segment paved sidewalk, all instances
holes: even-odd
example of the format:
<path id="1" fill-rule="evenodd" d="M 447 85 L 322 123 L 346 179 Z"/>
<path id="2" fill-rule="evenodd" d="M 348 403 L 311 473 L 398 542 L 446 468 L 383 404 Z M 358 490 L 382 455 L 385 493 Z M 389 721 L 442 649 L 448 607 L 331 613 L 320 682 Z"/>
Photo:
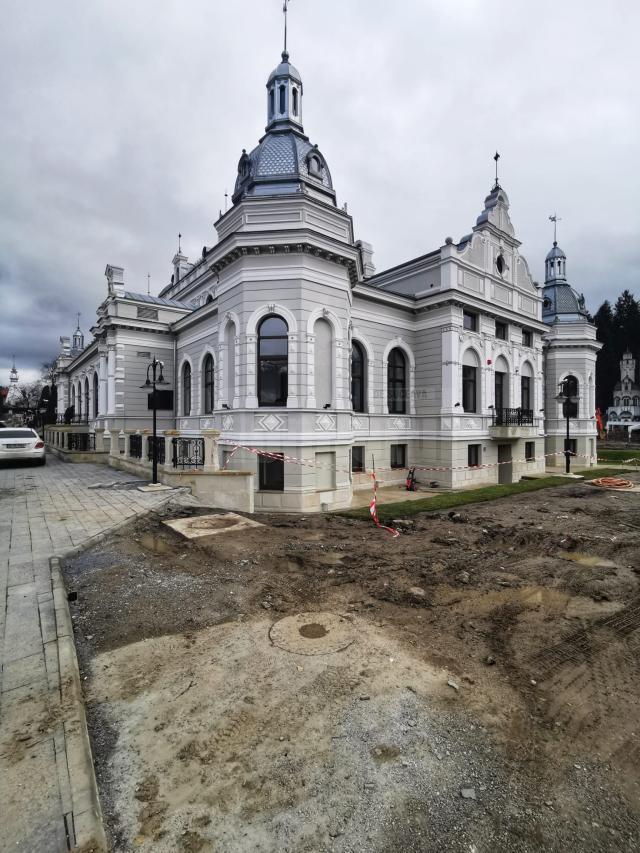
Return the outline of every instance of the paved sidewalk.
<path id="1" fill-rule="evenodd" d="M 61 689 L 60 671 L 69 672 L 72 647 L 59 648 L 58 639 L 66 608 L 59 588 L 54 598 L 49 558 L 66 553 L 120 523 L 165 502 L 171 493 L 153 494 L 130 489 L 88 488 L 95 483 L 110 484 L 132 480 L 130 475 L 99 465 L 63 463 L 51 457 L 44 468 L 18 467 L 0 469 L 0 808 L 1 818 L 0 850 L 24 853 L 56 853 L 66 851 L 84 836 L 80 828 L 83 811 L 89 816 L 90 802 L 77 802 L 77 789 L 72 793 L 69 781 L 69 736 L 81 737 L 77 711 L 65 699 L 70 689 Z"/>

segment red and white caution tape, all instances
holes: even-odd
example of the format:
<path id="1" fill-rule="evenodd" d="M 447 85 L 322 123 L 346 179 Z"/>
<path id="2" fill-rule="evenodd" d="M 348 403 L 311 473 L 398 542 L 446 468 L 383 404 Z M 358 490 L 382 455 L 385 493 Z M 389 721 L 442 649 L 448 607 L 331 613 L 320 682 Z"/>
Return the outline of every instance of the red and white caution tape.
<path id="1" fill-rule="evenodd" d="M 369 509 L 372 518 L 376 526 L 380 529 L 386 530 L 388 532 L 395 538 L 400 537 L 400 531 L 395 528 L 383 525 L 379 521 L 377 510 L 377 480 L 375 470 L 372 472 L 373 486 L 373 494 Z"/>

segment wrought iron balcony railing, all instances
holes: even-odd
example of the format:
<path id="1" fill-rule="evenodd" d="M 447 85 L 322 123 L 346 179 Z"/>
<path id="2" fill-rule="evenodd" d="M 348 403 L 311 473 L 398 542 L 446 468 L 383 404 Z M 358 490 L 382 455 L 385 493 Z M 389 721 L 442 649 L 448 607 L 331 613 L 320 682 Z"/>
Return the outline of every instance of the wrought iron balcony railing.
<path id="1" fill-rule="evenodd" d="M 138 434 L 130 434 L 129 437 L 129 455 L 131 458 L 142 459 L 142 435 Z"/>
<path id="2" fill-rule="evenodd" d="M 90 451 L 95 451 L 95 433 L 67 433 L 67 449 L 70 450 L 87 452 Z"/>
<path id="3" fill-rule="evenodd" d="M 70 416 L 62 414 L 58 414 L 56 418 L 56 424 L 61 425 L 65 425 L 88 424 L 89 420 L 88 412 L 81 414 L 77 414 Z"/>
<path id="4" fill-rule="evenodd" d="M 174 468 L 188 469 L 204 467 L 204 438 L 172 438 L 172 462 Z"/>
<path id="5" fill-rule="evenodd" d="M 157 462 L 161 465 L 165 463 L 165 440 L 164 436 L 159 436 L 155 438 L 157 449 Z M 149 436 L 147 444 L 147 460 L 153 462 L 153 443 L 154 441 L 153 436 Z"/>
<path id="6" fill-rule="evenodd" d="M 534 426 L 533 415 L 533 410 L 520 408 L 501 408 L 493 410 L 493 417 L 492 426 Z"/>

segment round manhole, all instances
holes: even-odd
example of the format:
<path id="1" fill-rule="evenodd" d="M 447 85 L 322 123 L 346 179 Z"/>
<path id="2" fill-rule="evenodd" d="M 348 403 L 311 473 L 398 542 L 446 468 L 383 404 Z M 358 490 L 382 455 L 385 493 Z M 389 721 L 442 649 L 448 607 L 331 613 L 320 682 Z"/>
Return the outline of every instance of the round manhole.
<path id="1" fill-rule="evenodd" d="M 275 623 L 271 628 L 269 634 L 271 640 L 275 646 L 292 653 L 306 655 L 323 655 L 337 652 L 349 646 L 354 640 L 352 627 L 347 620 L 333 613 L 324 612 L 322 613 L 303 613 L 285 618 Z"/>

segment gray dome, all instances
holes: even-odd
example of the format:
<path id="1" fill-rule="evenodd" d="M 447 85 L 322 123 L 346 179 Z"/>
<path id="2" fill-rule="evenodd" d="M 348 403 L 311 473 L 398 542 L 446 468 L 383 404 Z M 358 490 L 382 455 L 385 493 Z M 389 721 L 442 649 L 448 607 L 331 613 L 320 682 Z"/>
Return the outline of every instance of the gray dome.
<path id="1" fill-rule="evenodd" d="M 277 77 L 284 77 L 288 76 L 300 84 L 302 84 L 300 72 L 291 64 L 289 62 L 289 55 L 285 50 L 282 54 L 282 61 L 271 73 L 268 79 L 267 86 Z"/>
<path id="2" fill-rule="evenodd" d="M 562 258 L 566 259 L 566 256 L 562 249 L 558 247 L 557 243 L 554 242 L 552 249 L 548 253 L 545 260 L 551 260 L 557 258 Z"/>
<path id="3" fill-rule="evenodd" d="M 557 282 L 543 287 L 543 302 L 542 317 L 544 322 L 570 322 L 588 316 L 585 305 L 584 297 L 576 292 L 569 284 Z"/>
<path id="4" fill-rule="evenodd" d="M 331 199 L 335 205 L 335 199 L 330 171 L 323 156 L 317 147 L 311 144 L 305 136 L 288 129 L 269 131 L 248 155 L 244 153 L 240 161 L 233 199 L 234 203 L 247 195 L 265 195 L 301 192 L 303 184 L 324 194 L 330 195 Z"/>

